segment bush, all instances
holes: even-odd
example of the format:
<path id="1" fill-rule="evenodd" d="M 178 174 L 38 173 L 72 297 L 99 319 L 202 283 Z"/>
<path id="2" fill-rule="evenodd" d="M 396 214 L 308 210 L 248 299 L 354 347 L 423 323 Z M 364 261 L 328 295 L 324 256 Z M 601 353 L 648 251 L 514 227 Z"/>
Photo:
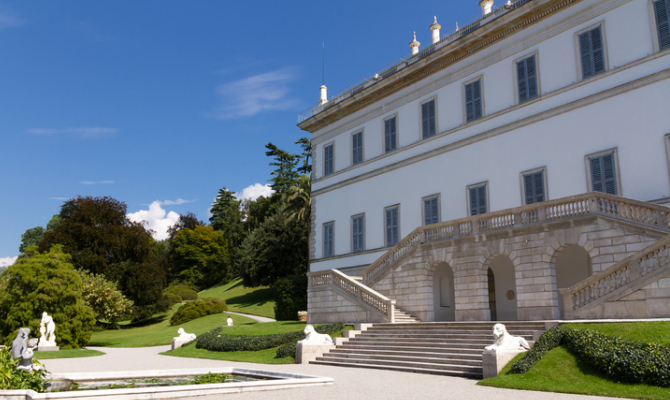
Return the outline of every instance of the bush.
<path id="1" fill-rule="evenodd" d="M 180 302 L 184 300 L 198 300 L 198 293 L 191 287 L 185 284 L 172 284 L 165 289 L 165 294 L 168 295 L 170 294 L 178 296 L 182 299 Z"/>
<path id="2" fill-rule="evenodd" d="M 203 334 L 196 339 L 196 348 L 200 348 L 212 351 L 220 351 L 224 352 L 231 351 L 257 351 L 276 347 L 303 339 L 305 335 L 303 331 L 299 331 L 280 334 L 248 336 L 250 335 L 221 335 L 222 326 Z M 316 327 L 317 332 L 322 333 L 332 333 L 344 329 L 344 325 L 338 322 L 337 324 L 323 325 Z"/>
<path id="3" fill-rule="evenodd" d="M 37 371 L 31 372 L 17 370 L 16 367 L 20 360 L 12 358 L 10 347 L 5 347 L 0 352 L 0 390 L 33 390 L 37 392 L 45 392 L 44 384 L 48 381 L 44 378 L 47 372 L 44 368 Z M 41 365 L 38 361 L 34 360 L 33 363 Z"/>
<path id="4" fill-rule="evenodd" d="M 181 296 L 171 293 L 165 293 L 165 297 L 167 300 L 170 306 L 175 305 L 173 304 L 181 303 L 183 302 L 183 298 Z"/>
<path id="5" fill-rule="evenodd" d="M 519 361 L 513 364 L 511 368 L 511 373 L 525 373 L 550 350 L 559 345 L 564 345 L 573 353 L 588 365 L 615 380 L 633 383 L 640 383 L 663 387 L 670 387 L 670 346 L 651 343 L 634 342 L 588 329 L 577 329 L 566 326 L 560 326 L 550 330 L 543 335 L 529 352 Z"/>
<path id="6" fill-rule="evenodd" d="M 307 291 L 308 283 L 306 275 L 293 275 L 279 279 L 272 286 L 275 303 L 275 318 L 278 320 L 298 320 L 297 312 L 303 310 L 307 310 Z"/>
<path id="7" fill-rule="evenodd" d="M 3 287 L 6 283 L 6 288 L 0 295 L 0 330 L 6 345 L 10 345 L 20 327 L 29 327 L 34 335 L 38 335 L 42 313 L 46 311 L 52 316 L 56 326 L 57 343 L 63 349 L 83 347 L 89 342 L 95 322 L 94 310 L 82 300 L 82 282 L 70 261 L 70 256 L 62 252 L 62 246 L 54 245 L 48 252 L 40 254 L 35 246 L 29 246 L 25 253 L 3 273 Z"/>
<path id="8" fill-rule="evenodd" d="M 170 325 L 178 325 L 207 315 L 219 313 L 227 311 L 228 307 L 224 301 L 216 298 L 207 298 L 198 300 L 188 303 L 180 307 L 170 319 Z"/>
<path id="9" fill-rule="evenodd" d="M 108 280 L 101 274 L 94 274 L 81 269 L 78 273 L 82 281 L 82 297 L 85 302 L 93 308 L 97 319 L 103 319 L 110 322 L 113 328 L 117 326 L 117 322 L 130 314 L 134 303 L 125 297 L 117 287 L 117 284 Z"/>

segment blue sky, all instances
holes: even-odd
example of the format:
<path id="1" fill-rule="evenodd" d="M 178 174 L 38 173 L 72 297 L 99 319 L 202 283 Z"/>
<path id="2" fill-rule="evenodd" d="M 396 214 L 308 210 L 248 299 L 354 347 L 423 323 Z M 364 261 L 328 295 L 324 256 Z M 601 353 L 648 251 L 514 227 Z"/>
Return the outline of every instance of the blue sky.
<path id="1" fill-rule="evenodd" d="M 270 172 L 264 146 L 268 141 L 292 152 L 300 151 L 292 142 L 309 134 L 297 128 L 297 114 L 317 103 L 321 78 L 322 42 L 326 48 L 326 84 L 331 95 L 408 53 L 413 30 L 422 44 L 430 43 L 429 26 L 436 14 L 444 32 L 482 12 L 475 0 L 417 2 L 385 1 L 176 1 L 0 0 L 0 266 L 9 264 L 18 253 L 21 235 L 26 229 L 45 224 L 65 200 L 78 196 L 111 196 L 126 203 L 133 218 L 146 220 L 159 234 L 180 213 L 191 211 L 206 221 L 211 203 L 221 186 L 250 197 L 262 193 Z"/>

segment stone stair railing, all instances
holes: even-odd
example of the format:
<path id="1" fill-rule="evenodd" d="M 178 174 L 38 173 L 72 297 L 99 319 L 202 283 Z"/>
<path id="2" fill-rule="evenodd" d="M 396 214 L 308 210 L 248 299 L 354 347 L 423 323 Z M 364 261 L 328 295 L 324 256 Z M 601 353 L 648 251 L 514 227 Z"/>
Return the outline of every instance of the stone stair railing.
<path id="1" fill-rule="evenodd" d="M 335 289 L 349 299 L 381 315 L 384 322 L 394 323 L 395 300 L 390 299 L 346 275 L 338 270 L 328 270 L 326 271 L 313 272 L 307 274 L 311 288 L 316 288 L 329 287 Z"/>
<path id="2" fill-rule="evenodd" d="M 670 234 L 644 249 L 600 272 L 569 288 L 559 289 L 564 298 L 565 319 L 572 319 L 575 312 L 580 309 L 599 300 L 603 300 L 609 294 L 615 291 L 635 284 L 641 278 L 670 264 Z"/>
<path id="3" fill-rule="evenodd" d="M 362 272 L 363 283 L 369 286 L 377 281 L 398 262 L 416 249 L 421 244 L 443 240 L 456 239 L 498 231 L 527 227 L 571 218 L 598 215 L 630 222 L 670 233 L 669 221 L 670 209 L 660 205 L 597 192 L 590 192 L 585 194 L 562 198 L 504 210 L 418 227 L 389 250 Z"/>

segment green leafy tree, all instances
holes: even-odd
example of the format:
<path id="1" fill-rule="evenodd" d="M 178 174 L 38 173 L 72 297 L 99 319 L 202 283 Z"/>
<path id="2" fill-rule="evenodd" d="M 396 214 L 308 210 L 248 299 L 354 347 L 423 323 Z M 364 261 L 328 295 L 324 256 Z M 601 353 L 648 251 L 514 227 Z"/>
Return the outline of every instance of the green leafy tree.
<path id="1" fill-rule="evenodd" d="M 201 226 L 205 225 L 204 221 L 198 220 L 196 215 L 192 212 L 188 212 L 184 214 L 181 214 L 177 222 L 173 225 L 169 227 L 167 232 L 171 241 L 181 229 L 193 229 L 197 226 Z"/>
<path id="2" fill-rule="evenodd" d="M 132 312 L 133 302 L 125 297 L 117 287 L 115 283 L 108 280 L 101 274 L 96 275 L 86 271 L 77 271 L 82 281 L 82 297 L 85 302 L 93 308 L 97 319 L 103 319 L 111 323 L 112 326 L 116 326 L 118 321 Z"/>
<path id="3" fill-rule="evenodd" d="M 240 268 L 245 286 L 253 287 L 261 285 L 270 285 L 279 278 L 291 275 L 307 273 L 308 261 L 306 249 L 308 244 L 309 222 L 296 219 L 289 221 L 281 209 L 279 212 L 269 217 L 255 230 L 250 234 L 242 245 L 240 251 Z"/>
<path id="4" fill-rule="evenodd" d="M 82 300 L 82 282 L 70 261 L 71 257 L 63 252 L 61 245 L 55 245 L 47 253 L 38 253 L 35 246 L 28 247 L 23 255 L 2 274 L 6 279 L 6 288 L 0 299 L 0 331 L 6 345 L 10 345 L 20 327 L 29 327 L 35 335 L 39 334 L 39 328 L 42 314 L 45 310 L 52 316 L 56 326 L 57 342 L 61 348 L 77 348 L 87 345 L 95 322 L 93 310 Z"/>
<path id="5" fill-rule="evenodd" d="M 294 143 L 300 145 L 302 152 L 299 156 L 302 162 L 300 166 L 297 170 L 298 174 L 305 175 L 310 175 L 312 170 L 311 160 L 312 156 L 312 146 L 310 141 L 307 137 L 303 137 Z"/>
<path id="6" fill-rule="evenodd" d="M 280 149 L 275 145 L 270 142 L 265 146 L 268 151 L 266 151 L 266 156 L 275 158 L 269 165 L 275 168 L 271 174 L 273 177 L 269 180 L 271 188 L 278 194 L 282 193 L 288 190 L 289 188 L 298 177 L 298 173 L 295 168 L 298 162 L 298 157 L 287 152 L 287 151 Z"/>
<path id="7" fill-rule="evenodd" d="M 125 204 L 110 197 L 78 197 L 65 202 L 61 207 L 60 216 L 63 220 L 51 231 L 47 232 L 39 245 L 40 251 L 45 252 L 54 244 L 62 244 L 65 252 L 72 256 L 72 262 L 76 269 L 104 275 L 106 279 L 118 284 L 122 293 L 135 303 L 134 318 L 138 319 L 166 309 L 167 305 L 163 300 L 163 290 L 166 284 L 165 271 L 153 255 L 153 240 L 150 233 L 142 224 L 129 221 L 126 215 L 127 208 Z"/>
<path id="8" fill-rule="evenodd" d="M 258 228 L 269 215 L 271 215 L 271 211 L 272 201 L 270 197 L 261 196 L 254 200 L 246 199 L 242 202 L 242 208 L 244 216 L 244 224 L 247 234 Z"/>
<path id="9" fill-rule="evenodd" d="M 227 243 L 223 233 L 216 231 L 210 226 L 197 226 L 193 229 L 184 229 L 179 231 L 171 243 L 170 254 L 174 273 L 178 280 L 202 289 L 215 285 L 230 278 L 230 269 Z"/>
<path id="10" fill-rule="evenodd" d="M 45 229 L 41 226 L 35 226 L 37 227 L 27 229 L 21 236 L 21 243 L 19 247 L 20 253 L 24 253 L 27 248 L 32 245 L 37 245 L 43 239 Z"/>
<path id="11" fill-rule="evenodd" d="M 218 191 L 218 194 L 211 208 L 212 215 L 209 220 L 214 230 L 222 232 L 232 249 L 238 247 L 244 239 L 246 235 L 244 227 L 244 215 L 240 201 L 235 198 L 235 193 L 230 191 L 225 187 Z"/>

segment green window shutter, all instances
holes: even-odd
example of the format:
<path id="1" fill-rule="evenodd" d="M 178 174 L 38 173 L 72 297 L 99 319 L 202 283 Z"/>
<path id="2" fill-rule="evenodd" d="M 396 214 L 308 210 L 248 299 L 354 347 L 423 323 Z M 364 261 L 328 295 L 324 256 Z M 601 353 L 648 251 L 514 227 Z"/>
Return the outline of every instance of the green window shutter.
<path id="1" fill-rule="evenodd" d="M 470 199 L 470 215 L 474 216 L 475 215 L 483 214 L 487 212 L 486 195 L 486 184 L 481 186 L 475 187 L 469 189 Z"/>
<path id="2" fill-rule="evenodd" d="M 323 224 L 323 257 L 329 257 L 333 256 L 334 252 L 333 240 L 334 230 L 334 223 Z"/>
<path id="3" fill-rule="evenodd" d="M 545 200 L 544 189 L 544 175 L 543 170 L 535 173 L 524 175 L 524 182 L 525 204 L 532 204 L 544 201 Z"/>
<path id="4" fill-rule="evenodd" d="M 610 153 L 598 157 L 590 158 L 589 162 L 591 169 L 592 190 L 594 191 L 617 195 L 618 193 L 616 181 L 614 159 L 614 154 Z"/>
<path id="5" fill-rule="evenodd" d="M 334 172 L 334 163 L 333 144 L 324 147 L 324 175 L 328 175 Z"/>
<path id="6" fill-rule="evenodd" d="M 421 105 L 422 117 L 422 137 L 425 138 L 433 136 L 436 134 L 435 106 L 435 101 L 432 100 Z"/>
<path id="7" fill-rule="evenodd" d="M 352 164 L 354 165 L 363 162 L 363 135 L 362 131 L 352 135 Z"/>
<path id="8" fill-rule="evenodd" d="M 396 117 L 395 117 L 385 120 L 385 152 L 389 152 L 394 150 L 397 148 L 396 121 Z"/>
<path id="9" fill-rule="evenodd" d="M 597 27 L 587 32 L 585 32 L 579 35 L 579 43 L 582 68 L 582 73 L 583 79 L 599 74 L 605 71 L 604 53 L 601 27 Z"/>
<path id="10" fill-rule="evenodd" d="M 466 121 L 468 122 L 473 121 L 482 117 L 482 110 L 481 87 L 481 82 L 482 81 L 478 80 L 469 84 L 465 86 L 466 106 Z"/>
<path id="11" fill-rule="evenodd" d="M 424 225 L 428 225 L 440 222 L 439 219 L 439 210 L 438 197 L 434 197 L 432 198 L 424 200 Z"/>
<path id="12" fill-rule="evenodd" d="M 654 7 L 656 23 L 659 45 L 660 51 L 670 47 L 670 18 L 669 14 L 670 10 L 670 0 L 658 0 L 654 2 Z"/>
<path id="13" fill-rule="evenodd" d="M 353 252 L 358 252 L 364 250 L 364 221 L 363 216 L 353 218 L 352 224 L 352 234 L 353 248 Z"/>
<path id="14" fill-rule="evenodd" d="M 538 91 L 535 56 L 534 55 L 521 61 L 517 62 L 517 75 L 519 99 L 519 103 L 521 103 L 534 98 L 538 96 Z"/>
<path id="15" fill-rule="evenodd" d="M 386 247 L 394 246 L 398 241 L 398 234 L 399 236 L 398 227 L 398 207 L 394 207 L 386 210 Z"/>

